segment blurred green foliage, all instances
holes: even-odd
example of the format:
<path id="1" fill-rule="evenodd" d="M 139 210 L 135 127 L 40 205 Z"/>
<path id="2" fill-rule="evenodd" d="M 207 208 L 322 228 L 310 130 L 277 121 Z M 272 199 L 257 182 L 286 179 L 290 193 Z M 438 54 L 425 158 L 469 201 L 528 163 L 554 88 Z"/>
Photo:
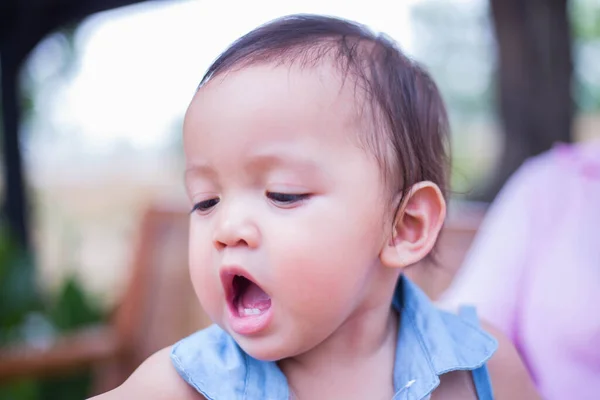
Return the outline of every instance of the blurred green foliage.
<path id="1" fill-rule="evenodd" d="M 28 343 L 33 345 L 51 342 L 54 337 L 81 327 L 103 321 L 105 316 L 99 306 L 87 296 L 82 287 L 74 276 L 67 278 L 55 296 L 50 296 L 41 292 L 37 284 L 33 258 L 21 249 L 4 227 L 0 227 L 0 347 L 20 342 Z M 85 370 L 69 376 L 41 379 L 25 379 L 0 385 L 0 400 L 80 400 L 87 397 L 91 382 L 91 372 Z"/>
<path id="2" fill-rule="evenodd" d="M 30 255 L 23 251 L 11 237 L 5 227 L 0 227 L 0 344 L 8 344 L 21 337 L 19 331 L 25 322 L 27 315 L 34 312 L 42 310 L 43 306 L 38 290 L 35 284 L 35 272 Z"/>
<path id="3" fill-rule="evenodd" d="M 600 39 L 600 5 L 597 0 L 572 0 L 570 4 L 570 10 L 572 29 L 575 38 L 581 40 L 596 40 Z"/>
<path id="4" fill-rule="evenodd" d="M 474 118 L 495 118 L 495 76 L 496 72 L 495 53 L 495 41 L 490 9 L 487 1 L 464 2 L 441 0 L 424 0 L 415 4 L 411 11 L 412 21 L 415 27 L 415 35 L 418 39 L 416 58 L 427 66 L 438 84 L 447 102 L 450 113 L 459 124 Z M 570 0 L 568 9 L 572 32 L 574 72 L 573 94 L 576 105 L 580 112 L 596 112 L 600 110 L 600 2 L 596 0 Z"/>
<path id="5" fill-rule="evenodd" d="M 574 72 L 574 97 L 579 110 L 583 112 L 597 112 L 600 108 L 600 3 L 596 0 L 571 0 L 569 9 L 573 38 Z"/>

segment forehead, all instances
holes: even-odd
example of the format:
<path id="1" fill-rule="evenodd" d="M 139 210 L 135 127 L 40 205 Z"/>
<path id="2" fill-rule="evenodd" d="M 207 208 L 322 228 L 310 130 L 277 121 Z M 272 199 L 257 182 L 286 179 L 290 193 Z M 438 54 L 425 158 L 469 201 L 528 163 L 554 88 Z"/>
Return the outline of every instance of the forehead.
<path id="1" fill-rule="evenodd" d="M 344 141 L 356 136 L 357 124 L 356 99 L 354 86 L 343 80 L 339 72 L 332 66 L 324 64 L 317 67 L 307 68 L 285 65 L 256 65 L 218 75 L 198 91 L 187 112 L 184 124 L 184 140 L 187 154 L 221 145 L 245 148 L 275 142 L 299 143 L 316 140 L 323 144 Z"/>

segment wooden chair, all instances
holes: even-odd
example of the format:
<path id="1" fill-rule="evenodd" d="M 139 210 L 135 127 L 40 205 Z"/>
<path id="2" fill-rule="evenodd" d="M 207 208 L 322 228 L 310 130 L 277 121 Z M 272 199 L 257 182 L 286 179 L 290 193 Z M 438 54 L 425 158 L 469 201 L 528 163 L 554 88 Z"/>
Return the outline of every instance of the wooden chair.
<path id="1" fill-rule="evenodd" d="M 17 346 L 0 349 L 0 382 L 25 377 L 37 377 L 66 374 L 84 367 L 92 367 L 95 373 L 93 393 L 97 393 L 112 389 L 124 381 L 143 360 L 156 351 L 199 329 L 209 325 L 210 321 L 197 302 L 188 274 L 188 214 L 180 207 L 156 206 L 149 209 L 142 218 L 128 286 L 119 305 L 109 323 L 100 326 L 90 327 L 59 338 L 48 347 L 41 349 L 28 346 Z"/>

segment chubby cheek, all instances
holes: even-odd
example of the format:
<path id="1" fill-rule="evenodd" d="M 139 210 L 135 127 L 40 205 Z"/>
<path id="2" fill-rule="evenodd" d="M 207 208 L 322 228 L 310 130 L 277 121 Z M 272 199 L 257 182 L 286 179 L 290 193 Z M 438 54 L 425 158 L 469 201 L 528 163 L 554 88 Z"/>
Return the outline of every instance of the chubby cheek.
<path id="1" fill-rule="evenodd" d="M 211 250 L 206 244 L 206 239 L 192 226 L 190 230 L 189 253 L 189 264 L 191 281 L 198 299 L 203 309 L 213 321 L 219 323 L 222 315 L 223 301 L 224 296 L 222 286 L 217 273 L 213 266 Z"/>
<path id="2" fill-rule="evenodd" d="M 276 236 L 277 243 L 274 248 L 287 250 L 280 253 L 277 262 L 276 281 L 282 282 L 278 289 L 286 299 L 286 308 L 298 316 L 305 315 L 317 323 L 321 320 L 325 323 L 345 316 L 355 304 L 368 281 L 368 277 L 378 260 L 379 243 L 381 242 L 381 222 L 375 223 L 372 215 L 352 214 L 340 207 L 325 214 L 296 221 L 288 234 L 280 234 Z M 286 229 L 282 226 L 279 231 Z"/>

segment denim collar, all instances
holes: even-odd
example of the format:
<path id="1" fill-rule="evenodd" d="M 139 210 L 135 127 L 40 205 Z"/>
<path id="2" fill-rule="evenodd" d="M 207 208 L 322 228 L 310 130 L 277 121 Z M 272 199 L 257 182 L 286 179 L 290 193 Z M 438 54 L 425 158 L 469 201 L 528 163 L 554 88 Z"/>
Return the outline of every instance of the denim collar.
<path id="1" fill-rule="evenodd" d="M 419 400 L 427 397 L 440 383 L 439 376 L 450 371 L 463 370 L 473 370 L 483 365 L 497 349 L 497 341 L 477 326 L 454 314 L 436 308 L 424 292 L 406 277 L 402 277 L 399 281 L 394 295 L 393 306 L 401 314 L 393 376 L 395 395 L 393 399 Z"/>
<path id="2" fill-rule="evenodd" d="M 439 376 L 450 371 L 476 369 L 485 363 L 497 349 L 497 341 L 479 328 L 456 315 L 437 309 L 423 292 L 407 278 L 403 276 L 399 279 L 394 295 L 393 305 L 400 315 L 400 327 L 398 335 L 393 378 L 395 394 L 393 400 L 423 400 L 440 384 Z M 182 340 L 173 346 L 171 354 L 172 361 L 179 374 L 208 400 L 228 400 L 233 399 L 254 400 L 258 399 L 277 400 L 289 400 L 290 396 L 287 380 L 275 362 L 260 361 L 246 354 L 229 335 L 217 326 L 213 325 Z"/>

